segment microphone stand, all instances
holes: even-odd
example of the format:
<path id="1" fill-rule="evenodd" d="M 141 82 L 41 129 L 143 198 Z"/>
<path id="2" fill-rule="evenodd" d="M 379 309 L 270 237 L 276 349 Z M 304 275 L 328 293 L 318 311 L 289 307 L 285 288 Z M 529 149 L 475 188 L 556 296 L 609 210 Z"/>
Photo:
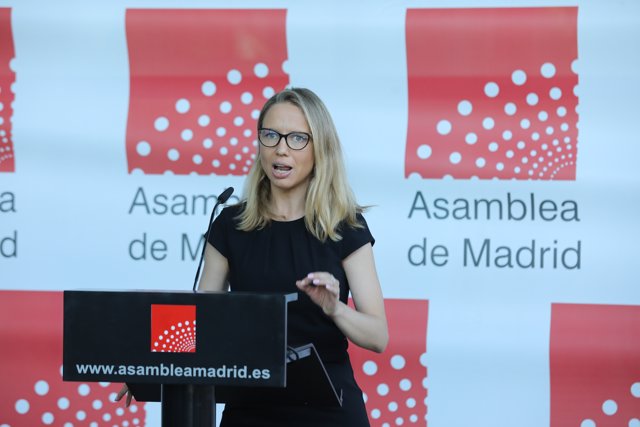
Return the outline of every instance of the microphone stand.
<path id="1" fill-rule="evenodd" d="M 194 293 L 197 287 L 197 283 L 199 279 L 201 269 L 206 248 L 211 230 L 211 226 L 215 215 L 216 210 L 218 206 L 226 202 L 233 193 L 235 188 L 229 187 L 222 192 L 218 197 L 211 214 L 206 234 L 205 234 L 203 246 L 200 257 L 197 270 L 194 281 L 193 288 Z"/>

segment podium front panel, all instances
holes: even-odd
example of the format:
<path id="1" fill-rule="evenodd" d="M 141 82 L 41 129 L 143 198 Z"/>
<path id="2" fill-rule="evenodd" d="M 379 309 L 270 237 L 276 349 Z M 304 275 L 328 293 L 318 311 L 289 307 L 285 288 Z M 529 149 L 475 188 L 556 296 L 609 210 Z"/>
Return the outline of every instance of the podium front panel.
<path id="1" fill-rule="evenodd" d="M 64 291 L 64 334 L 63 379 L 71 381 L 97 381 L 172 384 L 198 384 L 280 387 L 286 385 L 286 347 L 287 303 L 296 299 L 296 294 L 263 294 L 245 293 L 121 291 Z"/>

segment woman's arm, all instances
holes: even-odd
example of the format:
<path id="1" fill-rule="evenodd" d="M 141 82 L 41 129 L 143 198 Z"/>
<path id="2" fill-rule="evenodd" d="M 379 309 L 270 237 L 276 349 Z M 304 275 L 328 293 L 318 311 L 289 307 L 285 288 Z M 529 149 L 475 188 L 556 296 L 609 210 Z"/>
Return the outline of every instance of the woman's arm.
<path id="1" fill-rule="evenodd" d="M 224 291 L 228 290 L 228 286 L 227 277 L 229 269 L 228 260 L 213 246 L 209 243 L 206 243 L 204 267 L 199 283 L 198 288 L 200 290 L 215 291 Z"/>
<path id="2" fill-rule="evenodd" d="M 343 260 L 343 265 L 350 288 L 354 304 L 355 310 L 339 300 L 339 282 L 328 272 L 314 272 L 296 283 L 298 288 L 308 294 L 336 324 L 349 340 L 361 347 L 377 352 L 381 352 L 385 349 L 389 339 L 383 298 L 377 273 L 371 244 L 367 243 Z"/>

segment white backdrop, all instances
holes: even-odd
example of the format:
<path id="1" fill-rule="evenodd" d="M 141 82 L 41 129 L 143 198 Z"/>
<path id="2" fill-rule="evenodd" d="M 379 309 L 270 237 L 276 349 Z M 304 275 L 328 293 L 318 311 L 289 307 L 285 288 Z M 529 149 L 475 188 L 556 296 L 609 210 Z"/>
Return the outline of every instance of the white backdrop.
<path id="1" fill-rule="evenodd" d="M 84 288 L 189 289 L 197 262 L 182 258 L 180 238 L 185 232 L 193 243 L 208 221 L 208 212 L 195 215 L 148 214 L 132 205 L 137 190 L 142 187 L 147 195 L 210 195 L 232 185 L 240 196 L 244 177 L 128 173 L 125 148 L 130 82 L 124 11 L 131 8 L 285 8 L 290 84 L 311 88 L 323 98 L 334 116 L 344 147 L 350 179 L 360 203 L 375 206 L 365 215 L 376 239 L 375 254 L 385 297 L 429 300 L 427 418 L 430 426 L 541 426 L 550 424 L 549 336 L 552 303 L 640 305 L 637 274 L 638 210 L 640 206 L 640 138 L 638 130 L 640 87 L 640 2 L 573 1 L 569 5 L 578 7 L 579 155 L 575 180 L 553 181 L 404 178 L 408 104 L 405 22 L 408 8 L 480 8 L 568 6 L 566 2 L 546 1 L 373 1 L 365 2 L 325 1 L 119 1 L 99 2 L 23 0 L 1 1 L 0 6 L 10 8 L 16 57 L 11 66 L 16 74 L 12 127 L 16 171 L 0 173 L 0 240 L 5 238 L 0 263 L 0 289 L 38 291 Z M 504 220 L 483 217 L 467 220 L 426 218 L 424 210 L 411 210 L 418 191 L 432 210 L 434 199 L 498 199 L 506 203 L 507 197 L 575 202 L 580 221 Z M 575 247 L 580 242 L 580 268 L 505 268 L 463 265 L 463 240 L 473 240 L 476 253 L 485 239 L 516 249 L 535 240 L 539 246 Z M 447 247 L 450 258 L 445 266 L 410 264 L 409 248 L 424 241 L 431 247 L 438 244 Z M 164 239 L 168 248 L 164 260 L 132 260 L 128 246 L 146 233 L 148 240 Z M 148 425 L 157 425 L 157 407 L 150 405 Z"/>

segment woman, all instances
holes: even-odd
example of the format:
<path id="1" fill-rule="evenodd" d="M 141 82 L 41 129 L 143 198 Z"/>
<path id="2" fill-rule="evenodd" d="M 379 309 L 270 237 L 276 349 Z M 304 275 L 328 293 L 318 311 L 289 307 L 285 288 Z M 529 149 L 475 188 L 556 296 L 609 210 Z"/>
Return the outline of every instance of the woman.
<path id="1" fill-rule="evenodd" d="M 361 391 L 354 380 L 347 350 L 347 339 L 359 346 L 381 353 L 387 345 L 388 335 L 382 295 L 372 252 L 373 239 L 347 182 L 339 140 L 331 117 L 322 101 L 311 90 L 295 88 L 281 91 L 266 102 L 258 119 L 259 149 L 257 159 L 247 178 L 244 203 L 224 209 L 214 222 L 205 254 L 205 264 L 200 284 L 201 290 L 220 291 L 300 292 L 299 301 L 289 304 L 288 333 L 290 345 L 314 343 L 337 390 L 343 389 L 343 407 L 337 409 L 288 406 L 268 406 L 254 407 L 227 405 L 220 426 L 250 425 L 341 426 L 369 426 Z M 350 291 L 355 309 L 346 304 Z"/>
<path id="2" fill-rule="evenodd" d="M 298 300 L 288 304 L 288 345 L 314 344 L 337 391 L 342 392 L 343 404 L 340 408 L 282 405 L 251 406 L 227 404 L 221 422 L 222 427 L 247 426 L 308 426 L 357 427 L 369 425 L 361 391 L 355 381 L 347 350 L 347 339 L 361 347 L 381 353 L 389 341 L 383 301 L 372 250 L 374 241 L 347 182 L 339 140 L 331 117 L 322 101 L 311 90 L 295 88 L 282 91 L 267 101 L 258 117 L 258 156 L 247 178 L 243 203 L 223 209 L 213 224 L 205 252 L 205 264 L 198 289 L 210 291 L 300 292 Z M 132 397 L 125 385 L 115 400 L 127 395 L 127 407 Z M 350 292 L 356 309 L 346 304 Z"/>

